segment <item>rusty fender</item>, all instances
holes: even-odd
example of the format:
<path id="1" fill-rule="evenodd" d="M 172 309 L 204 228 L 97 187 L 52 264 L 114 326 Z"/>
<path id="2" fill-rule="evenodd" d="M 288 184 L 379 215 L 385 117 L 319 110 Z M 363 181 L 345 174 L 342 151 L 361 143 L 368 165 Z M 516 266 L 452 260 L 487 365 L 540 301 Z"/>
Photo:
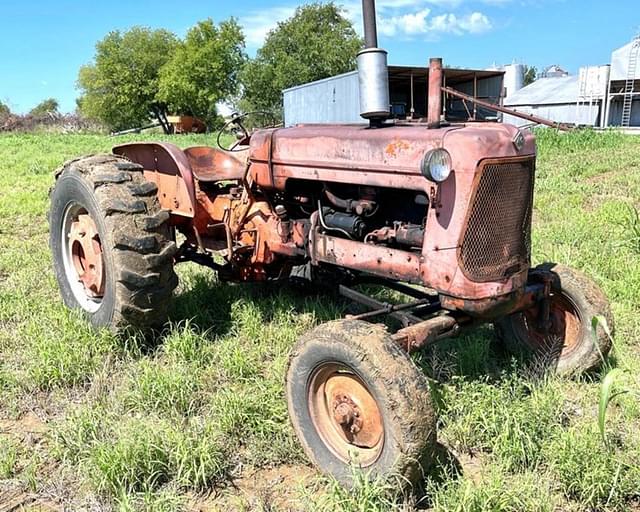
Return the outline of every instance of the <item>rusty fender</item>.
<path id="1" fill-rule="evenodd" d="M 238 180 L 244 175 L 245 164 L 233 155 L 213 148 L 203 147 L 192 147 L 184 150 L 170 143 L 151 142 L 149 143 L 132 143 L 115 146 L 112 150 L 114 154 L 123 156 L 143 166 L 146 180 L 156 184 L 158 188 L 157 196 L 162 208 L 169 210 L 171 214 L 193 219 L 201 208 L 197 199 L 197 181 Z"/>
<path id="2" fill-rule="evenodd" d="M 170 211 L 174 214 L 190 218 L 194 217 L 196 208 L 194 177 L 188 160 L 184 152 L 175 145 L 167 143 L 132 143 L 115 146 L 112 151 L 114 154 L 124 156 L 133 162 L 140 164 L 144 169 L 145 178 L 158 186 L 158 197 L 161 207 Z"/>

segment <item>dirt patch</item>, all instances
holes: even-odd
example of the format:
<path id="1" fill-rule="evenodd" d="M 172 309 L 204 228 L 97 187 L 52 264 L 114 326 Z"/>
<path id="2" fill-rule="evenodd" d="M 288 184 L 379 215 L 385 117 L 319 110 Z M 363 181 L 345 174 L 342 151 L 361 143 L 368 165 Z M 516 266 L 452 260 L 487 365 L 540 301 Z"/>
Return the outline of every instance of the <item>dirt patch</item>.
<path id="1" fill-rule="evenodd" d="M 485 469 L 485 465 L 483 459 L 482 454 L 478 453 L 456 453 L 455 455 L 464 475 L 476 484 L 480 484 L 482 481 Z"/>
<path id="2" fill-rule="evenodd" d="M 12 436 L 23 438 L 28 435 L 40 437 L 47 431 L 46 423 L 33 412 L 28 412 L 22 416 L 17 420 L 0 420 L 0 433 L 14 435 Z"/>
<path id="3" fill-rule="evenodd" d="M 250 510 L 303 510 L 299 501 L 299 490 L 317 476 L 316 472 L 308 466 L 296 465 L 284 465 L 277 467 L 250 471 L 233 481 L 230 487 L 220 492 L 217 496 L 195 497 L 188 503 L 188 510 L 192 512 L 226 512 Z"/>
<path id="4" fill-rule="evenodd" d="M 20 489 L 12 489 L 4 491 L 0 487 L 0 512 L 27 512 L 61 512 L 63 507 L 51 501 Z"/>

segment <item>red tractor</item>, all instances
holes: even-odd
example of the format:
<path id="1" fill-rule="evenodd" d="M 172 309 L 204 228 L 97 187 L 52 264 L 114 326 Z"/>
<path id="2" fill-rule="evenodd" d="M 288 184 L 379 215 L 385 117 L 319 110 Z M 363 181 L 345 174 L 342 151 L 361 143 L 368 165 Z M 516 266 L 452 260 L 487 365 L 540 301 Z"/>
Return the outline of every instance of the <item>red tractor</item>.
<path id="1" fill-rule="evenodd" d="M 57 278 L 65 305 L 83 310 L 94 326 L 149 328 L 163 326 L 177 278 L 173 265 L 190 260 L 212 267 L 221 280 L 238 282 L 271 281 L 293 278 L 323 285 L 364 306 L 366 312 L 319 326 L 304 335 L 291 353 L 286 388 L 291 423 L 308 456 L 320 469 L 349 485 L 353 462 L 376 476 L 399 475 L 414 482 L 433 456 L 436 422 L 427 381 L 409 354 L 439 340 L 486 322 L 494 323 L 498 335 L 511 349 L 527 352 L 560 375 L 592 370 L 611 346 L 603 327 L 592 327 L 592 318 L 601 314 L 613 327 L 609 304 L 600 289 L 584 275 L 560 265 L 530 266 L 530 238 L 536 155 L 534 136 L 509 125 L 497 123 L 444 124 L 441 120 L 442 76 L 440 59 L 430 61 L 427 122 L 390 121 L 386 53 L 377 47 L 373 0 L 363 0 L 366 48 L 358 55 L 362 115 L 369 125 L 313 125 L 246 131 L 239 115 L 231 121 L 243 136 L 230 151 L 199 146 L 182 150 L 168 143 L 134 143 L 114 147 L 113 154 L 78 158 L 59 168 L 51 196 L 50 241 Z M 353 288 L 364 282 L 389 287 L 406 299 L 390 305 Z"/>

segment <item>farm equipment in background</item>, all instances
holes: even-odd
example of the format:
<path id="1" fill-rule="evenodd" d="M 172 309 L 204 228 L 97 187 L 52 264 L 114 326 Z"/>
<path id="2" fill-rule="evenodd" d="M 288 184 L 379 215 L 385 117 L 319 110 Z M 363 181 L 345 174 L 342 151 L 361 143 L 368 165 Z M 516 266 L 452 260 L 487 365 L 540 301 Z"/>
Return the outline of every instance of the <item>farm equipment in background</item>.
<path id="1" fill-rule="evenodd" d="M 601 290 L 585 276 L 561 265 L 530 266 L 531 232 L 536 152 L 533 134 L 499 123 L 443 124 L 441 59 L 431 59 L 427 123 L 390 122 L 385 51 L 377 47 L 374 0 L 363 0 L 366 48 L 358 54 L 362 114 L 368 125 L 312 125 L 247 131 L 242 114 L 230 122 L 241 136 L 232 148 L 193 147 L 183 150 L 169 143 L 137 143 L 115 146 L 113 154 L 76 158 L 59 169 L 51 196 L 50 239 L 55 271 L 65 304 L 83 310 L 94 326 L 117 329 L 162 327 L 177 280 L 173 265 L 191 260 L 216 270 L 220 281 L 238 282 L 296 280 L 331 288 L 367 309 L 364 313 L 321 325 L 304 335 L 292 350 L 287 375 L 286 391 L 291 422 L 306 453 L 318 467 L 348 485 L 353 462 L 376 476 L 400 475 L 412 483 L 434 458 L 436 420 L 427 380 L 410 358 L 410 353 L 484 323 L 494 323 L 499 337 L 512 349 L 529 353 L 550 370 L 567 375 L 593 369 L 610 347 L 609 337 L 590 320 L 600 314 L 613 326 L 609 305 Z M 355 288 L 362 283 L 387 287 L 406 299 L 390 305 Z"/>

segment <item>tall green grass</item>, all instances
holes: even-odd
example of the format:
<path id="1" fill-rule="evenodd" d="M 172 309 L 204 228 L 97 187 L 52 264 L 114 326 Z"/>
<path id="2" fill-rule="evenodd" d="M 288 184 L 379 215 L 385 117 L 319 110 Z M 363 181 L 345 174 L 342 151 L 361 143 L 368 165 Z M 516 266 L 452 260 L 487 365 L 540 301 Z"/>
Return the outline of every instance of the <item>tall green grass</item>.
<path id="1" fill-rule="evenodd" d="M 181 283 L 166 330 L 155 340 L 117 339 L 108 333 L 93 333 L 84 321 L 61 306 L 47 248 L 47 191 L 54 181 L 49 171 L 74 155 L 108 150 L 111 145 L 137 137 L 113 138 L 88 135 L 0 135 L 0 216 L 0 421 L 12 427 L 0 431 L 0 486 L 18 486 L 44 497 L 52 488 L 63 489 L 61 501 L 68 510 L 187 510 L 195 496 L 213 509 L 233 509 L 221 496 L 237 495 L 237 509 L 372 511 L 431 509 L 438 511 L 628 510 L 639 501 L 640 407 L 633 392 L 607 400 L 603 444 L 598 413 L 602 374 L 570 381 L 532 374 L 497 345 L 490 325 L 418 354 L 415 359 L 433 380 L 439 415 L 440 459 L 413 495 L 398 492 L 398 487 L 361 478 L 351 492 L 324 478 L 298 482 L 251 481 L 256 471 L 300 468 L 308 464 L 288 423 L 283 384 L 289 350 L 299 335 L 316 324 L 344 315 L 345 304 L 324 296 L 303 296 L 281 286 L 237 286 L 218 282 L 209 270 L 189 264 L 178 266 Z M 574 265 L 596 279 L 611 300 L 616 322 L 615 353 L 609 364 L 620 369 L 611 379 L 609 397 L 623 389 L 636 389 L 632 377 L 640 372 L 640 267 L 636 211 L 640 206 L 640 138 L 589 131 L 566 134 L 538 130 L 539 153 L 534 222 L 533 259 Z M 23 423 L 29 412 L 46 421 L 46 433 L 34 438 Z M 212 143 L 208 136 L 162 138 L 182 145 Z M 273 499 L 262 499 L 257 488 L 271 490 Z"/>

